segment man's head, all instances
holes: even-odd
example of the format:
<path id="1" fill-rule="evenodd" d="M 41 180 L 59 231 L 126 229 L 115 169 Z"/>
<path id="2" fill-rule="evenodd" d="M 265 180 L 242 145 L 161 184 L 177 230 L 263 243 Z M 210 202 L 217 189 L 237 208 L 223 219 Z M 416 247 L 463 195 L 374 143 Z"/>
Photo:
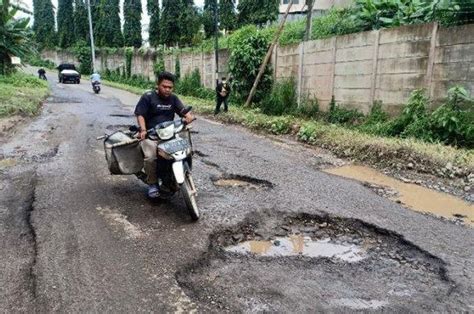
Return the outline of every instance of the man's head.
<path id="1" fill-rule="evenodd" d="M 222 77 L 222 80 L 220 81 L 225 82 L 226 81 L 226 77 Z"/>
<path id="2" fill-rule="evenodd" d="M 157 89 L 160 96 L 167 97 L 171 97 L 174 86 L 175 78 L 173 74 L 169 72 L 164 71 L 159 74 L 157 81 Z"/>

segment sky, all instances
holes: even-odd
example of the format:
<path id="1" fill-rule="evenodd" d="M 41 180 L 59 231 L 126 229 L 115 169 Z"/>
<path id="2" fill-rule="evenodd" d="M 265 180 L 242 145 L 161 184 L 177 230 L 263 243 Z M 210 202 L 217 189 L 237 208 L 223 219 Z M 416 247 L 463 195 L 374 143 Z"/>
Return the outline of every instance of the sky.
<path id="1" fill-rule="evenodd" d="M 142 34 L 144 41 L 148 40 L 148 33 L 147 31 L 149 22 L 149 18 L 146 12 L 146 4 L 147 0 L 141 0 L 142 4 Z M 20 0 L 22 3 L 32 11 L 33 9 L 33 0 Z M 203 7 L 204 3 L 204 0 L 194 0 L 195 5 L 199 7 Z M 53 6 L 57 7 L 57 0 L 52 0 Z M 123 1 L 124 0 L 120 0 L 120 5 L 122 5 Z M 121 12 L 121 17 L 123 21 L 123 16 Z M 161 0 L 160 0 L 160 4 L 161 4 Z M 22 15 L 24 14 L 20 14 L 18 15 Z"/>

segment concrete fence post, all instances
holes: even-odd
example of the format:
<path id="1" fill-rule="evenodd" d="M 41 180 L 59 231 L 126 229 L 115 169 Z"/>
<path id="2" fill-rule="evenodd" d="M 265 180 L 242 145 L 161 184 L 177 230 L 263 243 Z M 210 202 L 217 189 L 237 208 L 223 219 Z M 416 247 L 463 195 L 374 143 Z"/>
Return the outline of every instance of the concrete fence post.
<path id="1" fill-rule="evenodd" d="M 204 60 L 204 54 L 202 50 L 200 55 L 201 59 L 201 80 L 202 84 L 206 86 L 207 88 L 206 81 L 206 76 Z"/>
<path id="2" fill-rule="evenodd" d="M 330 87 L 331 91 L 331 97 L 334 96 L 335 90 L 336 63 L 337 47 L 337 38 L 339 37 L 335 36 L 333 40 L 332 59 L 332 64 L 331 83 Z"/>
<path id="3" fill-rule="evenodd" d="M 436 21 L 433 25 L 433 26 L 430 44 L 430 49 L 429 53 L 427 70 L 425 80 L 425 87 L 429 94 L 429 97 L 432 98 L 434 93 L 434 90 L 432 84 L 433 71 L 434 67 L 435 58 L 436 50 L 436 46 L 438 34 L 439 25 Z"/>
<path id="4" fill-rule="evenodd" d="M 297 104 L 299 108 L 301 105 L 301 99 L 303 80 L 303 68 L 305 48 L 305 41 L 302 41 L 299 46 L 299 65 L 298 72 L 297 91 Z"/>
<path id="5" fill-rule="evenodd" d="M 380 30 L 376 30 L 378 31 L 375 31 L 375 37 L 373 55 L 372 73 L 371 82 L 371 90 L 370 94 L 369 105 L 373 105 L 375 98 L 375 94 L 377 82 L 378 61 L 378 57 L 380 38 Z"/>

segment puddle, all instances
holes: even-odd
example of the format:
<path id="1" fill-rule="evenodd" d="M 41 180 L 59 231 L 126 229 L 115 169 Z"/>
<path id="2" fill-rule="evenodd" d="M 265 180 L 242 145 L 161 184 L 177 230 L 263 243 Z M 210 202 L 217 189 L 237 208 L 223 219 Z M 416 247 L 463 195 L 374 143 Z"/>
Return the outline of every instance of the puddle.
<path id="1" fill-rule="evenodd" d="M 221 187 L 231 187 L 254 188 L 256 189 L 260 187 L 270 188 L 274 187 L 272 183 L 268 181 L 255 178 L 247 176 L 237 175 L 226 175 L 222 177 L 215 177 L 211 178 L 214 184 L 215 185 Z"/>
<path id="2" fill-rule="evenodd" d="M 437 192 L 415 184 L 403 182 L 380 173 L 372 168 L 361 166 L 352 165 L 338 168 L 323 170 L 328 173 L 373 184 L 389 187 L 397 191 L 397 195 L 390 196 L 389 198 L 396 201 L 399 201 L 409 208 L 418 212 L 429 213 L 449 219 L 455 218 L 460 220 L 469 225 L 474 226 L 474 206 L 455 197 L 445 193 Z"/>
<path id="3" fill-rule="evenodd" d="M 0 169 L 5 168 L 12 167 L 16 165 L 17 163 L 18 162 L 14 159 L 8 158 L 4 159 L 1 159 L 0 162 Z"/>
<path id="4" fill-rule="evenodd" d="M 216 181 L 213 183 L 217 186 L 224 187 L 250 187 L 257 188 L 257 186 L 252 184 L 249 182 L 247 182 L 235 179 L 220 179 Z"/>
<path id="5" fill-rule="evenodd" d="M 321 240 L 312 240 L 309 236 L 295 235 L 291 235 L 288 237 L 279 237 L 272 241 L 254 240 L 240 243 L 237 245 L 226 248 L 226 251 L 235 253 L 246 254 L 251 253 L 263 256 L 281 257 L 284 256 L 297 256 L 299 255 L 316 258 L 336 258 L 348 262 L 357 262 L 366 258 L 365 250 L 358 246 L 351 244 L 338 244 L 331 242 L 329 238 Z"/>

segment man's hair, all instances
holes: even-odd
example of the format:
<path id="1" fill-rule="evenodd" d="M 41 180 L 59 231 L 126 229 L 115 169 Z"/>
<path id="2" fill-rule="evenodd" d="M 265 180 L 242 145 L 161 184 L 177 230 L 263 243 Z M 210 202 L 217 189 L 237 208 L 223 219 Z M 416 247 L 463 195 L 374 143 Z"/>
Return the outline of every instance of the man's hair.
<path id="1" fill-rule="evenodd" d="M 160 73 L 158 77 L 157 82 L 159 85 L 163 80 L 167 80 L 172 82 L 175 83 L 175 77 L 172 73 L 165 71 L 164 71 Z"/>
<path id="2" fill-rule="evenodd" d="M 222 80 L 226 80 L 226 77 L 222 77 Z"/>

